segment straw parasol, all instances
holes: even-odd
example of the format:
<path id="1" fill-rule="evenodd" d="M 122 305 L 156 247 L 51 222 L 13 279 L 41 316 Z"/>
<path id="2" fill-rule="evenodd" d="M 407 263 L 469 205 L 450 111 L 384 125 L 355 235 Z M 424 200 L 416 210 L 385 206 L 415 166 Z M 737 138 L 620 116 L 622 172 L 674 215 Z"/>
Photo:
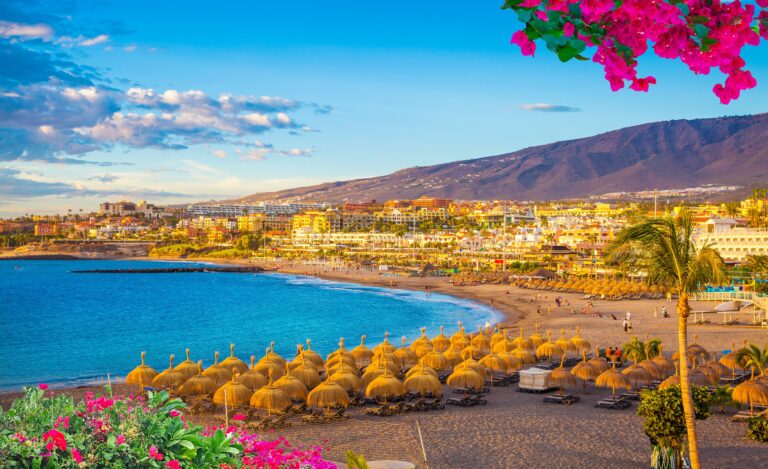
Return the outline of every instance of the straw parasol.
<path id="1" fill-rule="evenodd" d="M 648 371 L 652 378 L 652 380 L 663 380 L 666 376 L 666 370 L 660 365 L 650 359 L 645 359 L 637 364 L 642 367 Z"/>
<path id="2" fill-rule="evenodd" d="M 651 360 L 660 367 L 664 371 L 665 377 L 675 372 L 675 366 L 674 362 L 666 358 L 663 353 L 663 349 L 662 345 L 659 345 L 659 354 Z"/>
<path id="3" fill-rule="evenodd" d="M 575 346 L 577 351 L 581 352 L 585 352 L 591 349 L 592 347 L 590 342 L 580 336 L 580 327 L 577 327 L 575 335 L 571 339 L 571 343 Z"/>
<path id="4" fill-rule="evenodd" d="M 226 402 L 229 407 L 233 407 L 241 405 L 246 405 L 250 400 L 253 393 L 246 385 L 235 380 L 236 376 L 236 372 L 233 371 L 232 375 L 232 379 L 215 391 L 213 398 L 214 403 L 222 405 Z"/>
<path id="5" fill-rule="evenodd" d="M 266 377 L 272 374 L 277 378 L 281 378 L 284 373 L 284 368 L 282 367 L 276 362 L 269 360 L 262 359 L 253 366 L 254 370 L 262 374 Z M 266 354 L 268 355 L 271 348 L 266 348 Z"/>
<path id="6" fill-rule="evenodd" d="M 628 378 L 634 389 L 639 389 L 640 385 L 645 384 L 649 384 L 653 381 L 653 377 L 649 371 L 645 368 L 637 364 L 633 364 L 623 370 L 622 373 Z"/>
<path id="7" fill-rule="evenodd" d="M 547 331 L 548 340 L 537 347 L 536 351 L 536 355 L 540 357 L 545 357 L 550 359 L 554 356 L 559 356 L 563 354 L 562 349 L 551 341 L 551 331 Z"/>
<path id="8" fill-rule="evenodd" d="M 393 357 L 396 363 L 402 368 L 409 367 L 419 362 L 419 358 L 413 348 L 409 348 L 406 344 L 407 340 L 404 335 L 402 338 L 402 346 L 393 353 Z"/>
<path id="9" fill-rule="evenodd" d="M 564 368 L 564 364 L 565 356 L 563 356 L 559 367 L 555 368 L 551 373 L 547 375 L 546 380 L 548 386 L 558 387 L 562 396 L 565 387 L 575 387 L 577 383 L 577 379 L 576 376 Z"/>
<path id="10" fill-rule="evenodd" d="M 159 373 L 152 381 L 152 386 L 158 388 L 172 389 L 181 385 L 186 379 L 185 375 L 173 368 L 174 354 L 170 355 L 170 361 L 169 368 Z"/>
<path id="11" fill-rule="evenodd" d="M 394 354 L 390 353 L 383 353 L 385 354 L 376 355 L 370 364 L 375 366 L 382 365 L 387 367 L 393 374 L 397 374 L 400 370 L 395 358 Z"/>
<path id="12" fill-rule="evenodd" d="M 611 388 L 613 397 L 615 398 L 615 392 L 617 388 L 630 389 L 630 383 L 629 378 L 618 370 L 614 366 L 603 372 L 596 378 L 595 383 L 597 387 Z"/>
<path id="13" fill-rule="evenodd" d="M 491 348 L 492 352 L 499 354 L 503 352 L 510 352 L 517 347 L 513 340 L 508 339 L 506 329 L 502 334 L 501 338 L 495 341 Z"/>
<path id="14" fill-rule="evenodd" d="M 533 342 L 529 339 L 525 338 L 523 334 L 523 329 L 524 328 L 520 327 L 520 335 L 514 339 L 512 339 L 513 344 L 518 348 L 525 350 L 534 351 L 535 349 Z"/>
<path id="15" fill-rule="evenodd" d="M 449 369 L 451 365 L 448 359 L 445 355 L 435 351 L 434 351 L 427 354 L 420 359 L 418 362 L 429 367 L 435 370 L 442 370 Z"/>
<path id="16" fill-rule="evenodd" d="M 274 352 L 274 347 L 275 343 L 274 341 L 270 343 L 270 347 L 266 351 L 265 356 L 260 359 L 259 363 L 271 362 L 277 364 L 280 369 L 284 368 L 286 364 L 286 360 L 278 354 Z"/>
<path id="17" fill-rule="evenodd" d="M 233 342 L 230 346 L 231 355 L 222 361 L 221 366 L 225 368 L 230 371 L 230 372 L 234 370 L 238 373 L 245 373 L 248 369 L 247 365 L 243 361 L 236 357 L 234 353 L 235 345 Z"/>
<path id="18" fill-rule="evenodd" d="M 755 379 L 753 372 L 751 379 L 743 382 L 735 387 L 732 392 L 732 399 L 737 402 L 744 404 L 748 404 L 750 408 L 750 416 L 753 412 L 753 407 L 755 403 L 763 405 L 768 405 L 768 386 Z"/>
<path id="19" fill-rule="evenodd" d="M 708 358 L 709 353 L 706 349 L 697 343 L 698 335 L 694 335 L 694 339 L 692 343 L 687 347 L 687 355 L 693 359 L 704 359 Z"/>
<path id="20" fill-rule="evenodd" d="M 409 369 L 405 376 L 409 377 L 414 374 L 419 373 L 427 373 L 431 374 L 436 377 L 438 377 L 438 373 L 432 368 L 423 364 L 419 364 Z"/>
<path id="21" fill-rule="evenodd" d="M 349 404 L 349 398 L 347 392 L 337 383 L 326 379 L 310 392 L 307 398 L 307 404 L 313 407 L 326 409 L 327 414 L 331 407 L 347 407 Z"/>
<path id="22" fill-rule="evenodd" d="M 509 367 L 507 361 L 495 353 L 492 353 L 480 359 L 480 363 L 488 369 L 496 372 L 505 373 L 507 372 Z"/>
<path id="23" fill-rule="evenodd" d="M 511 352 L 511 355 L 522 364 L 533 364 L 537 362 L 536 356 L 533 351 L 521 348 L 517 348 Z"/>
<path id="24" fill-rule="evenodd" d="M 705 387 L 712 384 L 710 377 L 703 373 L 697 370 L 691 370 L 688 375 L 690 383 L 693 385 Z M 659 385 L 659 389 L 665 389 L 669 387 L 679 385 L 680 383 L 680 374 L 675 374 L 666 379 Z"/>
<path id="25" fill-rule="evenodd" d="M 462 367 L 455 370 L 447 379 L 447 384 L 455 388 L 468 388 L 479 389 L 483 387 L 485 383 L 483 376 L 471 368 L 469 367 Z"/>
<path id="26" fill-rule="evenodd" d="M 351 351 L 351 352 L 355 359 L 358 367 L 363 367 L 370 363 L 370 362 L 373 357 L 373 353 L 364 343 L 366 336 L 362 334 L 360 344 Z"/>
<path id="27" fill-rule="evenodd" d="M 321 383 L 321 378 L 318 372 L 306 358 L 302 357 L 301 360 L 300 365 L 291 370 L 291 374 L 301 381 L 310 391 Z"/>
<path id="28" fill-rule="evenodd" d="M 434 375 L 425 371 L 419 371 L 421 372 L 414 373 L 407 377 L 404 383 L 407 391 L 409 392 L 418 394 L 424 397 L 425 394 L 429 394 L 436 397 L 442 395 L 442 386 L 438 378 Z"/>
<path id="29" fill-rule="evenodd" d="M 597 368 L 600 373 L 604 372 L 611 368 L 611 366 L 604 358 L 600 357 L 599 348 L 596 347 L 595 352 L 595 356 L 588 362 L 596 368 Z"/>
<path id="30" fill-rule="evenodd" d="M 332 373 L 329 377 L 330 380 L 337 383 L 349 393 L 361 391 L 363 385 L 361 379 L 358 377 L 354 368 L 347 366 L 342 366 Z"/>
<path id="31" fill-rule="evenodd" d="M 389 332 L 385 332 L 385 338 L 383 342 L 376 346 L 373 350 L 374 354 L 389 353 L 393 353 L 397 349 L 394 345 L 389 342 Z"/>
<path id="32" fill-rule="evenodd" d="M 303 382 L 292 374 L 291 370 L 288 370 L 286 364 L 286 373 L 274 383 L 275 386 L 283 390 L 289 397 L 293 401 L 304 401 L 307 397 L 308 392 L 307 388 Z"/>
<path id="33" fill-rule="evenodd" d="M 724 355 L 719 359 L 719 362 L 730 369 L 733 378 L 735 378 L 735 369 L 742 369 L 742 364 L 738 362 L 737 358 L 738 352 L 735 347 L 735 343 L 732 344 L 731 352 Z"/>
<path id="34" fill-rule="evenodd" d="M 369 365 L 366 369 L 362 376 L 361 381 L 364 388 L 368 386 L 374 379 L 383 374 L 388 370 L 388 367 L 382 363 L 377 365 Z"/>
<path id="35" fill-rule="evenodd" d="M 175 367 L 175 370 L 181 372 L 185 377 L 187 379 L 197 375 L 200 371 L 198 363 L 191 360 L 190 355 L 190 349 L 185 349 L 186 355 L 186 360 L 181 363 Z"/>
<path id="36" fill-rule="evenodd" d="M 145 358 L 146 352 L 141 352 L 141 364 L 132 370 L 126 377 L 126 383 L 140 386 L 142 389 L 153 382 L 154 379 L 159 373 L 151 367 L 145 364 Z"/>
<path id="37" fill-rule="evenodd" d="M 721 377 L 731 373 L 733 371 L 724 365 L 717 361 L 715 356 L 713 360 L 704 365 L 702 368 L 709 368 L 716 372 L 718 376 L 718 381 L 720 377 Z"/>
<path id="38" fill-rule="evenodd" d="M 357 362 L 354 358 L 347 355 L 337 355 L 326 361 L 325 365 L 326 371 L 332 371 L 344 365 L 357 369 Z"/>
<path id="39" fill-rule="evenodd" d="M 586 382 L 595 380 L 601 373 L 598 368 L 591 363 L 586 359 L 586 352 L 583 351 L 583 360 L 575 365 L 570 372 L 575 376 L 580 379 L 586 388 Z"/>
<path id="40" fill-rule="evenodd" d="M 497 355 L 503 359 L 506 363 L 508 371 L 516 370 L 523 364 L 514 353 L 514 352 L 502 352 Z"/>
<path id="41" fill-rule="evenodd" d="M 440 334 L 432 339 L 433 350 L 443 353 L 450 347 L 451 343 L 450 339 L 444 334 L 444 327 L 440 325 Z"/>
<path id="42" fill-rule="evenodd" d="M 373 380 L 366 388 L 365 393 L 367 397 L 377 399 L 383 399 L 386 403 L 388 399 L 402 397 L 407 393 L 405 385 L 387 369 L 386 369 L 384 373 Z"/>
<path id="43" fill-rule="evenodd" d="M 198 374 L 190 378 L 181 385 L 178 392 L 182 395 L 212 395 L 217 389 L 219 387 L 215 380 L 211 377 L 203 375 L 202 373 L 198 373 Z M 202 360 L 199 363 L 199 369 L 202 370 Z"/>
<path id="44" fill-rule="evenodd" d="M 312 362 L 315 367 L 319 370 L 323 368 L 324 363 L 322 357 L 311 349 L 311 340 L 306 338 L 307 347 L 300 354 L 309 361 Z"/>
<path id="45" fill-rule="evenodd" d="M 479 359 L 485 356 L 486 354 L 485 350 L 481 348 L 474 345 L 469 345 L 460 352 L 463 359 L 470 358 Z"/>
<path id="46" fill-rule="evenodd" d="M 481 326 L 478 327 L 478 332 L 471 340 L 471 345 L 483 351 L 487 351 L 490 350 L 490 341 L 488 337 L 484 333 Z"/>
<path id="47" fill-rule="evenodd" d="M 529 337 L 533 349 L 537 349 L 540 345 L 544 343 L 544 341 L 542 337 L 539 332 L 539 325 L 537 322 L 535 325 L 535 333 Z"/>
<path id="48" fill-rule="evenodd" d="M 228 381 L 231 374 L 231 371 L 223 367 L 219 363 L 219 352 L 217 351 L 214 355 L 214 363 L 203 371 L 203 376 L 207 376 L 214 380 L 217 384 L 217 386 L 221 386 Z M 253 365 L 253 359 L 252 362 Z"/>
<path id="49" fill-rule="evenodd" d="M 336 357 L 348 357 L 354 361 L 355 359 L 354 355 L 348 350 L 344 348 L 345 341 L 343 337 L 340 338 L 338 343 L 339 347 L 338 349 L 330 353 L 326 358 L 326 368 L 329 362 L 335 361 L 340 359 Z M 375 353 L 376 348 L 373 352 Z"/>
<path id="50" fill-rule="evenodd" d="M 452 347 L 443 352 L 443 356 L 448 360 L 449 366 L 453 367 L 462 362 L 463 360 L 462 356 L 460 351 L 455 349 Z"/>
<path id="51" fill-rule="evenodd" d="M 260 408 L 268 411 L 269 415 L 273 412 L 282 412 L 291 405 L 291 398 L 285 393 L 286 392 L 273 384 L 272 377 L 270 376 L 268 385 L 261 388 L 254 393 L 253 394 L 250 399 L 250 405 L 253 407 Z"/>
<path id="52" fill-rule="evenodd" d="M 268 384 L 268 380 L 267 377 L 256 369 L 255 360 L 255 356 L 251 355 L 251 368 L 245 373 L 241 374 L 235 378 L 236 381 L 242 383 L 252 391 L 255 391 Z"/>
<path id="53" fill-rule="evenodd" d="M 414 340 L 410 346 L 410 349 L 416 353 L 420 347 L 428 346 L 431 347 L 433 346 L 432 342 L 426 334 L 426 327 L 420 327 L 421 335 L 418 339 Z"/>
<path id="54" fill-rule="evenodd" d="M 563 355 L 572 352 L 577 352 L 577 348 L 570 340 L 566 338 L 565 333 L 565 329 L 561 329 L 561 336 L 554 344 L 561 350 Z"/>
<path id="55" fill-rule="evenodd" d="M 461 363 L 455 366 L 453 371 L 463 368 L 470 368 L 482 376 L 486 377 L 487 371 L 485 366 L 474 359 L 468 358 Z"/>
<path id="56" fill-rule="evenodd" d="M 471 345 L 471 341 L 470 337 L 466 335 L 464 328 L 461 322 L 458 322 L 459 327 L 459 331 L 452 336 L 451 337 L 451 344 L 461 349 Z"/>

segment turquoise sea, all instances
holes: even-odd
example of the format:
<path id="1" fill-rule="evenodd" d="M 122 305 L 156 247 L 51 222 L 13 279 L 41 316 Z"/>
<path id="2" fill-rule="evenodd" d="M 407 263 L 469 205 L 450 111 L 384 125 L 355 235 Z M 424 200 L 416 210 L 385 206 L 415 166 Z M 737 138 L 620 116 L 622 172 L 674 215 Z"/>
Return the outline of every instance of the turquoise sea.
<path id="1" fill-rule="evenodd" d="M 344 337 L 349 350 L 357 345 L 364 333 L 371 348 L 382 340 L 386 330 L 398 347 L 403 334 L 411 340 L 420 336 L 419 327 L 426 326 L 430 335 L 438 334 L 440 325 L 446 325 L 446 334 L 456 331 L 456 321 L 463 321 L 468 330 L 475 330 L 478 324 L 498 322 L 499 316 L 492 309 L 473 302 L 441 294 L 388 289 L 327 281 L 310 277 L 270 273 L 76 274 L 72 270 L 170 267 L 181 263 L 137 261 L 0 261 L 0 390 L 42 383 L 65 385 L 100 382 L 109 372 L 113 378 L 122 377 L 140 362 L 140 351 L 147 351 L 147 362 L 159 371 L 167 367 L 169 354 L 176 354 L 178 364 L 184 357 L 184 348 L 190 348 L 193 360 L 203 359 L 204 367 L 212 363 L 214 351 L 220 351 L 223 358 L 229 354 L 229 343 L 236 343 L 236 354 L 247 362 L 251 354 L 261 357 L 271 341 L 275 341 L 277 353 L 292 358 L 297 344 L 311 337 L 313 349 L 324 355 L 337 348 L 339 338 Z"/>

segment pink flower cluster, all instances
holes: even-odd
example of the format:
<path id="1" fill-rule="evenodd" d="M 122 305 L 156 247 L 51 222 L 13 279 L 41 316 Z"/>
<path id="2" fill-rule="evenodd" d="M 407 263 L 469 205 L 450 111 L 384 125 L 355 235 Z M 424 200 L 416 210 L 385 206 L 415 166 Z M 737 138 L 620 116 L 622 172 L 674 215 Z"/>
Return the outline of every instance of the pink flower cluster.
<path id="1" fill-rule="evenodd" d="M 694 74 L 709 74 L 714 67 L 727 76 L 725 82 L 714 86 L 713 91 L 724 105 L 737 98 L 742 91 L 756 87 L 756 81 L 750 72 L 744 69 L 745 63 L 740 54 L 745 45 L 758 46 L 761 39 L 768 40 L 768 0 L 756 0 L 757 6 L 737 0 L 625 0 L 618 2 L 611 0 L 524 0 L 518 3 L 511 0 L 511 9 L 533 11 L 527 30 L 514 32 L 511 42 L 519 46 L 524 55 L 533 55 L 537 47 L 533 40 L 542 35 L 542 25 L 533 21 L 545 22 L 549 31 L 560 31 L 566 39 L 574 36 L 595 50 L 591 60 L 603 66 L 605 77 L 614 91 L 624 88 L 628 83 L 631 89 L 644 92 L 657 81 L 653 76 L 639 77 L 637 71 L 638 59 L 651 48 L 658 57 L 683 61 Z M 551 16 L 547 12 L 558 13 Z"/>

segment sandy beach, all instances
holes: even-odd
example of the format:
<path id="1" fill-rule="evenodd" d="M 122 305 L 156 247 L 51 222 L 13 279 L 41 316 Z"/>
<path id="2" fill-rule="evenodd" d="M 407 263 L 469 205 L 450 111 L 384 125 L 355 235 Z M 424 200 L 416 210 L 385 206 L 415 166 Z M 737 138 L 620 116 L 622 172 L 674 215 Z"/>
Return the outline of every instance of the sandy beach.
<path id="1" fill-rule="evenodd" d="M 429 468 L 525 467 L 530 468 L 639 468 L 648 466 L 650 447 L 642 428 L 642 420 L 635 415 L 636 403 L 628 410 L 597 410 L 591 405 L 600 397 L 611 393 L 590 386 L 580 402 L 570 406 L 543 404 L 542 396 L 517 392 L 511 387 L 491 389 L 487 406 L 468 408 L 449 407 L 444 410 L 413 413 L 386 418 L 365 416 L 353 408 L 350 421 L 320 425 L 307 424 L 294 417 L 292 426 L 266 435 L 270 439 L 280 434 L 296 445 L 322 444 L 329 447 L 328 458 L 342 461 L 345 450 L 351 449 L 364 455 L 370 460 L 382 459 L 406 460 L 426 469 L 417 430 L 417 421 L 421 428 Z M 619 346 L 632 338 L 622 330 L 622 320 L 627 312 L 632 313 L 633 335 L 662 339 L 667 353 L 675 352 L 677 323 L 673 303 L 662 300 L 594 301 L 591 316 L 579 313 L 587 302 L 579 295 L 527 290 L 503 285 L 455 286 L 448 278 L 386 277 L 375 271 L 320 269 L 312 265 L 264 263 L 259 265 L 280 272 L 316 276 L 324 279 L 406 289 L 429 290 L 478 301 L 493 307 L 504 315 L 503 326 L 512 328 L 523 327 L 527 337 L 539 323 L 542 334 L 551 329 L 556 339 L 563 327 L 570 338 L 579 326 L 582 336 L 594 345 Z M 722 416 L 715 410 L 713 416 L 698 424 L 703 468 L 760 467 L 768 460 L 768 446 L 746 439 L 744 423 L 731 422 L 732 411 Z M 763 346 L 768 339 L 768 331 L 746 325 L 690 324 L 690 338 L 712 352 L 729 348 L 732 341 L 740 345 L 745 339 Z M 7 406 L 17 393 L 0 394 L 0 404 Z M 64 389 L 77 397 L 94 388 Z M 214 422 L 211 416 L 192 418 L 196 423 L 209 424 Z M 693 303 L 693 309 L 711 309 L 715 304 Z M 558 308 L 553 301 L 557 295 L 570 304 Z M 126 385 L 116 385 L 116 393 L 132 392 Z M 665 305 L 672 317 L 662 319 L 660 312 Z M 654 306 L 660 317 L 653 318 Z"/>

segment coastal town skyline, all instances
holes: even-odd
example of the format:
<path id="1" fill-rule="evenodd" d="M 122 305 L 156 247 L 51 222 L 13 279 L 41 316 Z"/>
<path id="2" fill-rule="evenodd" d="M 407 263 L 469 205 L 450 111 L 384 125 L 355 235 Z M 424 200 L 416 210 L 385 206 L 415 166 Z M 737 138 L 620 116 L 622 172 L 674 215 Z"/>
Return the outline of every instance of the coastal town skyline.
<path id="1" fill-rule="evenodd" d="M 0 6 L 0 44 L 7 52 L 1 78 L 0 130 L 2 137 L 0 215 L 15 216 L 30 212 L 58 213 L 90 207 L 102 198 L 153 199 L 165 204 L 220 199 L 335 180 L 381 175 L 404 168 L 503 153 L 534 145 L 596 134 L 625 126 L 660 120 L 760 113 L 768 103 L 765 94 L 754 90 L 725 109 L 711 97 L 700 98 L 714 83 L 712 76 L 678 77 L 678 65 L 657 60 L 646 65 L 661 81 L 649 94 L 612 93 L 595 68 L 577 65 L 566 68 L 553 57 L 524 58 L 508 42 L 517 20 L 493 1 L 468 13 L 459 2 L 429 2 L 409 6 L 413 15 L 399 15 L 401 5 L 329 7 L 306 2 L 294 6 L 237 4 L 228 9 L 178 8 L 175 3 L 129 5 L 80 2 L 10 2 Z M 757 79 L 768 75 L 765 55 L 750 47 L 744 53 Z M 560 79 L 567 70 L 568 86 Z"/>

